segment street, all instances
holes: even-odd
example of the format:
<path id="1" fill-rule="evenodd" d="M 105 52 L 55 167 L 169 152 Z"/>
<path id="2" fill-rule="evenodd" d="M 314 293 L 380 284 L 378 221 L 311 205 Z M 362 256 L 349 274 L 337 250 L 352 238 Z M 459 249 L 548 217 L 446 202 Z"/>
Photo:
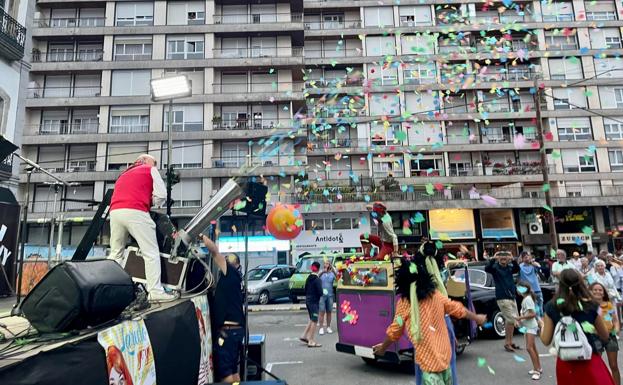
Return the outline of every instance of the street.
<path id="1" fill-rule="evenodd" d="M 365 384 L 394 385 L 415 384 L 414 376 L 410 372 L 393 365 L 368 366 L 361 358 L 336 352 L 337 334 L 318 336 L 318 342 L 322 344 L 321 348 L 308 348 L 297 341 L 308 319 L 306 312 L 300 311 L 281 312 L 277 311 L 249 313 L 250 334 L 266 334 L 266 369 L 272 372 L 290 385 Z M 480 385 L 487 383 L 511 385 L 532 383 L 528 371 L 532 369 L 529 358 L 524 349 L 516 355 L 503 351 L 502 341 L 481 339 L 468 346 L 464 354 L 458 358 L 458 368 L 460 385 Z M 556 384 L 554 373 L 555 364 L 554 359 L 540 342 L 538 346 L 541 357 L 544 373 L 539 384 L 552 385 Z M 514 342 L 525 348 L 522 335 L 517 335 Z M 480 359 L 486 359 L 486 365 L 479 367 Z M 487 367 L 491 366 L 491 373 Z"/>

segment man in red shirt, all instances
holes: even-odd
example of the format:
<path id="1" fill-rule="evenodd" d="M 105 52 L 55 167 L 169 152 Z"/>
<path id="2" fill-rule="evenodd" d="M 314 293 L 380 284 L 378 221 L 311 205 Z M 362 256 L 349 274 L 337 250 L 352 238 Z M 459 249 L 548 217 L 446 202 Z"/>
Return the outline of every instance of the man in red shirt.
<path id="1" fill-rule="evenodd" d="M 150 216 L 149 211 L 152 205 L 159 206 L 166 201 L 166 187 L 156 167 L 156 159 L 150 155 L 144 154 L 139 156 L 133 165 L 120 175 L 116 182 L 111 201 L 110 214 L 111 235 L 110 240 L 111 252 L 108 258 L 117 261 L 121 266 L 125 266 L 124 254 L 128 233 L 136 240 L 141 251 L 145 266 L 146 287 L 149 294 L 149 299 L 155 301 L 163 301 L 175 299 L 176 295 L 165 292 L 161 282 L 161 269 L 159 251 L 156 235 L 156 225 Z"/>

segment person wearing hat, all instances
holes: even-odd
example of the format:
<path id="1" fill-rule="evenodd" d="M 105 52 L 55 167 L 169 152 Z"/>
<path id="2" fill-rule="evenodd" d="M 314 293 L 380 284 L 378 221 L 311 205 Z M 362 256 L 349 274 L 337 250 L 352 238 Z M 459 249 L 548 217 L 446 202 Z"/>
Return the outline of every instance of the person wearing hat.
<path id="1" fill-rule="evenodd" d="M 371 258 L 371 253 L 372 245 L 378 247 L 378 254 L 376 255 L 376 259 L 382 261 L 387 255 L 398 254 L 398 238 L 393 229 L 393 221 L 384 204 L 380 202 L 376 202 L 372 205 L 367 206 L 367 209 L 372 211 L 372 216 L 378 223 L 378 235 L 373 235 L 366 233 L 360 235 L 360 239 L 365 258 Z"/>
<path id="2" fill-rule="evenodd" d="M 572 254 L 572 258 L 570 262 L 574 265 L 575 269 L 579 271 L 581 269 L 582 265 L 580 258 L 580 254 L 578 251 L 574 251 Z"/>

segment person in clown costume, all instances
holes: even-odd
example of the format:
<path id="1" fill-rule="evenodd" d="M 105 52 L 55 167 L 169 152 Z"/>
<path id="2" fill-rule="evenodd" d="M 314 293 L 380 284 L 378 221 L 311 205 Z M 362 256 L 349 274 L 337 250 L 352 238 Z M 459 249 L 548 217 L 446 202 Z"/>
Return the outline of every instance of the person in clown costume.
<path id="1" fill-rule="evenodd" d="M 372 245 L 378 247 L 378 252 L 375 257 L 376 259 L 382 261 L 387 255 L 398 255 L 398 238 L 393 229 L 392 219 L 385 205 L 380 202 L 376 202 L 373 204 L 366 207 L 372 212 L 372 216 L 378 223 L 378 235 L 373 235 L 366 233 L 360 235 L 360 239 L 362 246 L 364 256 L 367 260 L 371 258 Z"/>

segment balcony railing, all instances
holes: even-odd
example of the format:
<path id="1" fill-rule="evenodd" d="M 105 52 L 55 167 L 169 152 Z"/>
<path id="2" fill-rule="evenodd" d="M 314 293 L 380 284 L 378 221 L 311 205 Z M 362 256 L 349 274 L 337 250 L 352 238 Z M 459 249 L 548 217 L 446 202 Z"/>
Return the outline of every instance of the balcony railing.
<path id="1" fill-rule="evenodd" d="M 301 13 L 263 13 L 240 14 L 236 14 L 214 15 L 214 24 L 258 24 L 281 23 L 298 23 L 302 22 L 303 16 Z"/>
<path id="2" fill-rule="evenodd" d="M 315 78 L 313 79 L 309 79 L 305 82 L 305 86 L 312 90 L 315 88 L 333 88 L 339 85 L 348 87 L 359 86 L 363 86 L 365 78 L 361 77 L 345 77 L 338 77 L 330 79 L 325 78 L 319 79 Z"/>
<path id="3" fill-rule="evenodd" d="M 215 58 L 262 58 L 285 57 L 303 57 L 303 47 L 292 47 L 288 46 L 286 47 L 267 47 L 245 48 L 228 48 L 214 49 L 213 52 Z"/>
<path id="4" fill-rule="evenodd" d="M 590 21 L 601 21 L 616 20 L 616 12 L 614 11 L 603 11 L 599 12 L 587 11 L 586 14 L 586 19 Z"/>
<path id="5" fill-rule="evenodd" d="M 26 36 L 26 28 L 5 12 L 6 11 L 0 7 L 0 56 L 2 56 L 9 60 L 20 60 L 24 55 L 24 48 Z"/>
<path id="6" fill-rule="evenodd" d="M 292 119 L 264 118 L 249 118 L 225 119 L 215 118 L 213 121 L 213 128 L 217 130 L 236 130 L 263 129 L 286 128 L 291 128 L 300 123 Z"/>
<path id="7" fill-rule="evenodd" d="M 103 61 L 103 49 L 81 49 L 77 51 L 61 49 L 62 50 L 53 50 L 46 52 L 39 52 L 33 51 L 32 56 L 32 62 L 88 62 Z"/>
<path id="8" fill-rule="evenodd" d="M 299 92 L 303 91 L 304 87 L 304 83 L 300 82 L 264 82 L 248 83 L 221 83 L 213 84 L 214 93 L 222 93 L 226 94 L 235 93 L 252 93 Z"/>
<path id="9" fill-rule="evenodd" d="M 348 29 L 361 28 L 362 24 L 361 20 L 357 19 L 352 20 L 334 21 L 305 21 L 304 26 L 305 30 L 329 30 Z"/>
<path id="10" fill-rule="evenodd" d="M 137 54 L 129 53 L 115 53 L 113 60 L 116 61 L 132 61 L 147 60 L 151 60 L 152 56 L 152 55 L 151 51 L 150 53 L 135 53 Z"/>
<path id="11" fill-rule="evenodd" d="M 324 49 L 320 50 L 306 49 L 305 52 L 305 57 L 313 59 L 314 58 L 332 58 L 355 57 L 361 57 L 363 53 L 362 49 L 358 49 L 347 48 L 343 49 Z"/>
<path id="12" fill-rule="evenodd" d="M 565 21 L 572 21 L 574 20 L 574 16 L 573 12 L 568 14 L 544 14 L 543 13 L 542 18 L 544 22 L 550 22 L 554 21 L 558 22 Z"/>
<path id="13" fill-rule="evenodd" d="M 146 133 L 149 132 L 149 124 L 135 124 L 115 125 L 111 124 L 109 128 L 109 133 L 116 134 L 142 133 Z"/>
<path id="14" fill-rule="evenodd" d="M 96 163 L 96 161 L 74 161 L 70 160 L 66 169 L 66 172 L 90 172 L 95 171 Z"/>
<path id="15" fill-rule="evenodd" d="M 232 157 L 212 158 L 213 166 L 215 168 L 235 168 L 255 166 L 266 167 L 293 166 L 295 165 L 296 156 L 292 155 L 279 154 L 272 156 L 258 156 L 236 157 Z"/>
<path id="16" fill-rule="evenodd" d="M 383 192 L 379 191 L 367 192 L 341 193 L 338 188 L 332 188 L 330 193 L 320 193 L 278 194 L 280 202 L 289 203 L 358 203 L 371 201 L 398 202 L 442 201 L 455 200 L 480 200 L 484 194 L 497 199 L 544 199 L 545 195 L 540 189 L 533 189 L 522 187 L 508 187 L 478 190 L 470 189 L 446 189 L 442 191 L 435 191 L 431 194 L 426 193 L 423 189 L 410 192 Z M 623 186 L 602 186 L 591 185 L 587 186 L 559 187 L 550 189 L 553 198 L 602 197 L 617 197 L 623 195 Z"/>
<path id="17" fill-rule="evenodd" d="M 77 18 L 74 17 L 70 18 L 49 18 L 33 19 L 34 25 L 40 28 L 60 28 L 93 27 L 103 27 L 105 24 L 105 17 L 83 17 Z"/>
<path id="18" fill-rule="evenodd" d="M 100 96 L 101 90 L 101 86 L 78 86 L 74 87 L 32 87 L 28 89 L 28 98 L 54 98 L 59 97 L 63 98 L 80 97 L 95 97 Z"/>
<path id="19" fill-rule="evenodd" d="M 61 123 L 47 124 L 43 124 L 35 126 L 39 135 L 55 135 L 78 134 L 93 134 L 98 132 L 99 128 L 99 122 L 94 122 L 92 123 L 85 123 L 65 124 Z"/>
<path id="20" fill-rule="evenodd" d="M 98 208 L 98 204 L 91 204 L 87 202 L 83 202 L 67 201 L 58 199 L 56 202 L 56 209 L 57 213 L 62 211 L 69 212 L 94 211 Z M 51 216 L 54 205 L 54 200 L 35 200 L 31 207 L 31 213 L 45 213 Z"/>

